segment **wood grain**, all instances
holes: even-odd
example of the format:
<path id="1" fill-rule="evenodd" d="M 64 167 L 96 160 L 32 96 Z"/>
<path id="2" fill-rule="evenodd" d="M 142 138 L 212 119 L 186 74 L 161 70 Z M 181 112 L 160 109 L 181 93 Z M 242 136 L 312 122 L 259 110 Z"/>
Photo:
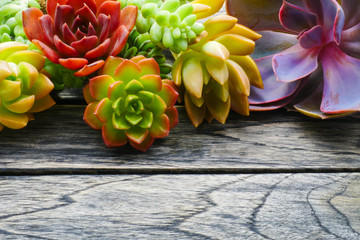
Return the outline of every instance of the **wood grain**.
<path id="1" fill-rule="evenodd" d="M 359 239 L 360 197 L 360 174 L 262 174 L 258 175 L 187 175 L 77 176 L 7 177 L 0 177 L 0 239 L 215 239 Z"/>
<path id="2" fill-rule="evenodd" d="M 360 137 L 359 119 L 355 117 L 349 117 L 337 120 L 322 121 L 307 118 L 297 113 L 290 113 L 283 111 L 260 113 L 254 113 L 249 117 L 245 117 L 232 113 L 225 125 L 219 123 L 205 124 L 196 129 L 190 124 L 183 107 L 179 107 L 180 124 L 173 129 L 168 137 L 157 140 L 150 150 L 146 153 L 141 153 L 133 149 L 128 145 L 122 148 L 110 149 L 103 144 L 100 131 L 95 131 L 85 124 L 82 117 L 85 106 L 57 106 L 53 109 L 35 115 L 36 121 L 30 122 L 29 126 L 21 130 L 14 130 L 6 129 L 0 133 L 0 170 L 2 174 L 20 169 L 64 169 L 68 168 L 81 169 L 145 169 L 150 168 L 175 170 L 180 169 L 213 169 L 226 168 L 234 172 L 238 170 L 265 169 L 276 169 L 302 171 L 309 169 L 315 171 L 359 171 L 360 167 L 359 155 Z"/>

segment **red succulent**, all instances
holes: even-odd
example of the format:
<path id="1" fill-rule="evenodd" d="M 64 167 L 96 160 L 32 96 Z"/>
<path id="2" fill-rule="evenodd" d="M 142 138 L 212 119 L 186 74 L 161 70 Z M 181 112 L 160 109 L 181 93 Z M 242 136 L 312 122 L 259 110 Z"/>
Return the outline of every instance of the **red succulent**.
<path id="1" fill-rule="evenodd" d="M 23 12 L 23 22 L 25 34 L 45 55 L 51 61 L 57 64 L 60 64 L 69 69 L 76 70 L 75 76 L 85 76 L 94 72 L 103 66 L 104 60 L 109 56 L 115 56 L 119 54 L 126 43 L 128 36 L 135 24 L 137 16 L 137 7 L 133 6 L 127 6 L 121 10 L 120 3 L 115 0 L 47 0 L 47 14 L 45 16 L 39 9 L 31 8 Z"/>

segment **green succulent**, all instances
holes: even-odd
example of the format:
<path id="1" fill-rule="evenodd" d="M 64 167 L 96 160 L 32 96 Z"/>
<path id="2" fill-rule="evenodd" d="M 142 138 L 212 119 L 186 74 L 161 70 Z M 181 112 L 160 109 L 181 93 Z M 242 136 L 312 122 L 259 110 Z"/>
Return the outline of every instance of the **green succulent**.
<path id="1" fill-rule="evenodd" d="M 36 0 L 1 0 L 0 3 L 0 42 L 16 41 L 30 45 L 31 43 L 26 37 L 23 27 L 22 18 L 22 11 L 28 8 L 33 7 L 40 9 L 40 3 Z"/>
<path id="2" fill-rule="evenodd" d="M 119 56 L 126 59 L 130 59 L 135 56 L 142 55 L 148 58 L 153 58 L 158 63 L 160 70 L 160 75 L 162 79 L 168 79 L 171 77 L 167 75 L 172 71 L 172 64 L 166 63 L 166 58 L 163 53 L 163 50 L 151 41 L 150 33 L 145 33 L 141 34 L 134 29 L 129 36 L 126 44 Z"/>
<path id="3" fill-rule="evenodd" d="M 139 33 L 149 33 L 152 41 L 162 48 L 167 48 L 176 53 L 179 53 L 188 49 L 188 45 L 196 41 L 197 37 L 203 32 L 204 28 L 203 24 L 196 22 L 197 18 L 195 14 L 193 5 L 189 3 L 186 3 L 182 5 L 180 0 L 168 0 L 164 2 L 160 0 L 121 0 L 122 6 L 133 5 L 138 7 L 139 11 L 136 23 L 136 28 Z"/>

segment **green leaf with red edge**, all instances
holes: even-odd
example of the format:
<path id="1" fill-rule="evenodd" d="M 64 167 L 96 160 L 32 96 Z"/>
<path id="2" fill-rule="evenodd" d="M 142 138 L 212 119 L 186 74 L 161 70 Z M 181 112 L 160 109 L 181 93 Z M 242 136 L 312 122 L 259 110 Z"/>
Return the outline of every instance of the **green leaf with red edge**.
<path id="1" fill-rule="evenodd" d="M 158 95 L 163 99 L 166 104 L 168 108 L 174 106 L 174 105 L 176 102 L 178 97 L 178 93 L 169 85 L 165 83 L 164 82 L 161 91 Z"/>
<path id="2" fill-rule="evenodd" d="M 98 103 L 94 111 L 94 115 L 102 122 L 104 123 L 111 122 L 113 113 L 112 104 L 112 103 L 108 98 L 104 98 Z"/>
<path id="3" fill-rule="evenodd" d="M 99 74 L 103 74 L 108 75 L 114 77 L 115 77 L 114 74 L 116 70 L 119 66 L 125 59 L 118 57 L 109 56 L 106 60 L 104 65 L 102 69 L 100 69 Z"/>
<path id="4" fill-rule="evenodd" d="M 154 116 L 158 116 L 163 114 L 167 108 L 166 104 L 163 99 L 159 96 L 155 94 L 154 101 L 149 105 L 145 105 L 145 108 L 150 111 L 153 112 Z"/>
<path id="5" fill-rule="evenodd" d="M 152 58 L 148 58 L 143 60 L 142 60 L 137 63 L 138 65 L 141 69 L 141 76 L 152 74 L 157 75 L 161 74 L 160 73 L 160 69 L 156 61 Z"/>
<path id="6" fill-rule="evenodd" d="M 90 91 L 89 84 L 87 84 L 83 89 L 83 95 L 86 102 L 88 104 L 92 102 L 98 101 L 96 99 L 92 97 Z"/>
<path id="7" fill-rule="evenodd" d="M 89 80 L 89 89 L 92 97 L 97 100 L 100 100 L 107 97 L 108 95 L 108 90 L 110 85 L 116 81 L 110 76 L 106 75 L 100 75 Z"/>
<path id="8" fill-rule="evenodd" d="M 95 116 L 94 112 L 96 107 L 98 103 L 99 102 L 91 102 L 86 108 L 84 113 L 83 120 L 91 127 L 96 130 L 101 130 L 103 123 Z"/>
<path id="9" fill-rule="evenodd" d="M 171 107 L 173 108 L 168 108 L 165 112 L 166 115 L 168 116 L 170 124 L 170 129 L 174 128 L 179 122 L 178 116 L 178 112 L 176 108 L 177 107 Z"/>
<path id="10" fill-rule="evenodd" d="M 102 129 L 102 134 L 103 140 L 108 147 L 119 147 L 125 145 L 127 142 L 127 137 L 125 134 L 124 130 L 119 130 L 114 128 L 111 122 L 107 122 L 109 123 L 103 124 Z"/>
<path id="11" fill-rule="evenodd" d="M 131 61 L 128 60 L 124 60 L 116 69 L 114 75 L 117 80 L 121 80 L 122 81 L 126 84 L 130 81 L 134 79 L 138 79 L 141 72 L 141 68 L 135 63 Z"/>
<path id="12" fill-rule="evenodd" d="M 146 139 L 141 143 L 139 144 L 130 140 L 129 141 L 132 146 L 136 149 L 140 151 L 145 152 L 151 147 L 154 142 L 155 139 L 152 137 L 148 135 Z"/>
<path id="13" fill-rule="evenodd" d="M 155 138 L 161 138 L 165 137 L 169 134 L 170 128 L 170 122 L 168 117 L 166 114 L 162 114 L 162 115 L 155 117 L 154 117 L 152 125 L 149 131 L 150 136 L 154 137 Z"/>
<path id="14" fill-rule="evenodd" d="M 128 138 L 132 141 L 138 144 L 140 144 L 145 140 L 149 133 L 149 131 L 148 129 L 144 129 L 138 126 L 132 126 L 129 130 L 125 130 L 125 133 Z"/>
<path id="15" fill-rule="evenodd" d="M 156 93 L 160 92 L 162 89 L 162 81 L 160 76 L 158 75 L 143 75 L 139 80 L 142 84 L 144 86 L 144 90 L 147 91 L 151 92 Z"/>
<path id="16" fill-rule="evenodd" d="M 115 101 L 117 99 L 121 97 L 126 97 L 125 84 L 121 81 L 118 81 L 114 82 L 109 86 L 107 95 L 108 97 L 111 101 Z"/>

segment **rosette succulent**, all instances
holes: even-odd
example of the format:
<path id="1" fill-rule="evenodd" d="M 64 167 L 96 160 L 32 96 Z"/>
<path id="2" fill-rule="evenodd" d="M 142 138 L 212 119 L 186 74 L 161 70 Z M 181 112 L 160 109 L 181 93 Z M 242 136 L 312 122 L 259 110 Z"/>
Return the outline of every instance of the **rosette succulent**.
<path id="1" fill-rule="evenodd" d="M 158 64 L 160 69 L 160 75 L 162 79 L 167 79 L 169 78 L 168 74 L 172 71 L 172 64 L 166 63 L 166 58 L 163 53 L 163 49 L 159 47 L 151 41 L 150 33 L 146 33 L 140 34 L 135 28 L 130 34 L 127 42 L 125 46 L 121 52 L 118 56 L 123 58 L 130 59 L 135 56 L 139 55 L 143 55 L 147 58 L 154 58 Z"/>
<path id="2" fill-rule="evenodd" d="M 109 57 L 101 71 L 101 75 L 90 79 L 89 84 L 84 87 L 84 97 L 88 104 L 84 114 L 84 120 L 93 128 L 97 130 L 102 130 L 102 136 L 105 143 L 108 147 L 115 147 L 122 146 L 128 142 L 135 148 L 142 151 L 147 151 L 156 138 L 161 138 L 169 135 L 169 130 L 175 126 L 178 122 L 178 113 L 174 105 L 177 99 L 178 93 L 174 88 L 170 80 L 161 80 L 159 73 L 159 67 L 154 59 L 147 59 L 143 56 L 136 56 L 130 60 L 114 57 Z"/>
<path id="3" fill-rule="evenodd" d="M 0 42 L 14 41 L 13 40 L 24 43 L 29 43 L 24 32 L 22 20 L 22 11 L 23 11 L 30 7 L 40 8 L 38 1 L 34 0 L 1 0 L 0 3 Z"/>
<path id="4" fill-rule="evenodd" d="M 43 111 L 49 108 L 55 104 L 53 100 L 49 95 L 54 86 L 50 80 L 45 75 L 40 72 L 44 66 L 45 58 L 41 53 L 34 51 L 27 50 L 28 46 L 25 44 L 11 41 L 11 42 L 0 43 L 0 131 L 5 127 L 16 129 L 24 128 L 27 125 L 28 121 L 33 119 L 33 113 Z"/>
<path id="5" fill-rule="evenodd" d="M 122 0 L 122 2 L 127 5 L 134 5 L 138 7 L 139 11 L 136 23 L 136 29 L 141 33 L 150 32 L 151 40 L 163 48 L 167 48 L 176 53 L 187 50 L 189 44 L 196 42 L 196 38 L 201 34 L 205 27 L 200 23 L 196 22 L 197 18 L 194 11 L 194 7 L 192 4 L 188 3 L 181 5 L 180 0 L 168 0 L 164 2 L 160 0 Z"/>
<path id="6" fill-rule="evenodd" d="M 135 24 L 138 9 L 134 6 L 129 6 L 120 11 L 120 3 L 112 0 L 47 0 L 47 14 L 45 16 L 39 9 L 31 8 L 23 12 L 23 23 L 25 32 L 27 36 L 45 55 L 49 60 L 57 64 L 60 64 L 69 69 L 76 70 L 75 76 L 86 76 L 96 71 L 103 66 L 104 60 L 109 56 L 115 56 L 119 54 L 126 43 L 128 36 Z"/>
<path id="7" fill-rule="evenodd" d="M 280 1 L 272 0 L 271 3 L 257 5 L 249 3 L 242 9 L 236 7 L 238 1 L 228 1 L 228 11 L 235 15 L 240 16 L 239 21 L 250 14 L 254 15 L 246 18 L 258 29 L 273 29 L 293 34 L 297 39 L 295 45 L 279 53 L 262 58 L 257 61 L 264 81 L 264 90 L 253 89 L 250 97 L 251 109 L 256 110 L 272 110 L 287 105 L 294 108 L 300 112 L 309 116 L 319 118 L 327 118 L 352 113 L 360 110 L 360 96 L 358 92 L 360 88 L 360 6 L 357 0 L 344 0 L 340 1 L 330 0 L 324 0 Z M 267 23 L 259 20 L 263 15 L 279 11 L 279 19 L 273 18 Z M 274 34 L 266 34 L 272 38 L 267 41 L 279 43 Z M 282 34 L 280 40 L 289 35 Z"/>
<path id="8" fill-rule="evenodd" d="M 250 91 L 250 85 L 262 88 L 262 81 L 257 67 L 255 63 L 249 55 L 254 51 L 255 45 L 254 41 L 260 38 L 260 35 L 245 27 L 237 23 L 237 19 L 233 17 L 225 15 L 220 15 L 211 18 L 204 23 L 205 29 L 208 35 L 196 44 L 190 46 L 190 49 L 178 55 L 173 67 L 172 76 L 174 83 L 184 92 L 183 96 L 187 113 L 192 123 L 196 127 L 202 123 L 205 118 L 210 122 L 214 118 L 224 124 L 231 109 L 243 115 L 249 115 L 249 107 L 248 98 Z"/>

